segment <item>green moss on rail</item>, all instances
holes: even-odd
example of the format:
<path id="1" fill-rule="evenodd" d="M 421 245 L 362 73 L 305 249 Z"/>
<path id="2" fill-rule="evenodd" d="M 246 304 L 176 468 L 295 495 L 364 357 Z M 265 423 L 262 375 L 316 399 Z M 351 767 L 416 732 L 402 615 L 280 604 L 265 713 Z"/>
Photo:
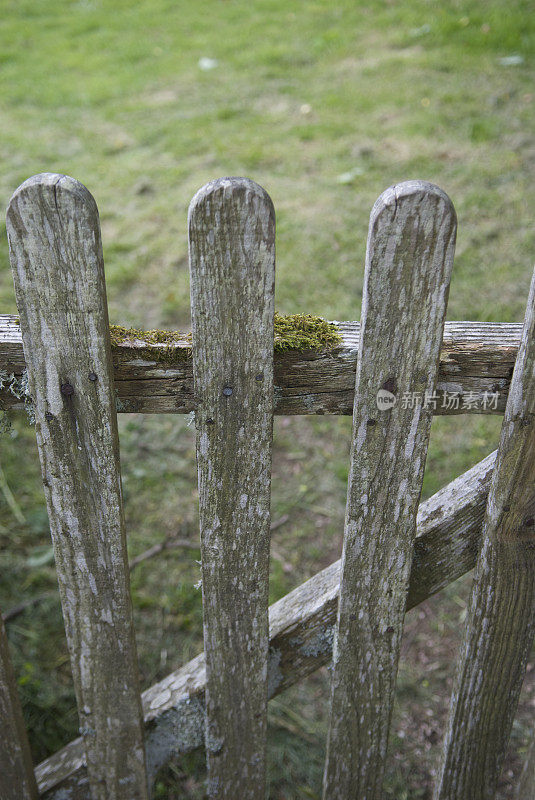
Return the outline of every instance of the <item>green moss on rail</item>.
<path id="1" fill-rule="evenodd" d="M 117 325 L 110 325 L 110 333 L 112 346 L 118 346 L 138 340 L 151 345 L 162 344 L 181 344 L 191 348 L 191 333 L 186 333 L 177 331 L 161 330 L 156 329 L 150 330 L 143 330 L 135 328 L 127 328 Z"/>
<path id="2" fill-rule="evenodd" d="M 329 349 L 341 344 L 342 338 L 335 325 L 317 316 L 302 314 L 283 316 L 276 312 L 274 322 L 274 351 L 298 350 L 296 351 Z M 192 340 L 191 333 L 155 329 L 146 331 L 140 329 L 111 325 L 110 330 L 112 346 L 118 347 L 127 343 L 141 342 L 150 346 L 138 350 L 139 355 L 154 361 L 165 361 L 191 358 L 191 348 Z M 182 346 L 160 348 L 153 345 L 180 345 Z"/>
<path id="3" fill-rule="evenodd" d="M 293 350 L 314 350 L 329 349 L 341 344 L 342 338 L 335 324 L 320 317 L 306 314 L 298 314 L 286 316 L 281 315 L 276 312 L 274 322 L 274 351 Z"/>

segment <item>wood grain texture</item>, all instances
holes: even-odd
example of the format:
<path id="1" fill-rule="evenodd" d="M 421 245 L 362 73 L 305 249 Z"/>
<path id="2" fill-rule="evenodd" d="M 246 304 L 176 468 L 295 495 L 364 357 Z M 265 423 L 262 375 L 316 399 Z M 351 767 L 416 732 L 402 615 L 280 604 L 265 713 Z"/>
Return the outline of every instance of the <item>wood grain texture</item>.
<path id="1" fill-rule="evenodd" d="M 69 650 L 93 800 L 147 798 L 142 720 L 128 575 L 120 477 L 118 435 L 112 383 L 112 367 L 98 211 L 91 195 L 80 183 L 64 175 L 44 174 L 28 179 L 14 194 L 7 212 L 7 229 L 29 381 L 35 409 L 36 433 Z"/>
<path id="2" fill-rule="evenodd" d="M 275 255 L 275 217 L 272 202 L 263 189 L 249 179 L 224 178 L 204 186 L 192 200 L 189 213 L 189 232 L 194 364 L 201 543 L 204 634 L 207 680 L 206 704 L 207 714 L 206 742 L 209 797 L 219 799 L 264 800 L 267 717 L 268 608 L 271 462 L 273 415 L 273 335 Z"/>
<path id="3" fill-rule="evenodd" d="M 496 453 L 493 453 L 420 505 L 407 604 L 408 611 L 473 568 L 479 547 L 482 524 Z M 337 611 L 341 561 L 336 561 L 301 585 L 270 607 L 269 697 L 273 697 L 330 661 Z M 204 702 L 205 676 L 204 655 L 201 654 L 143 693 L 143 704 L 147 734 L 147 758 L 151 776 L 178 753 L 188 753 L 204 744 Z M 88 794 L 83 749 L 78 738 L 40 764 L 36 771 L 41 796 L 51 800 L 87 800 Z"/>
<path id="4" fill-rule="evenodd" d="M 38 793 L 30 750 L 15 678 L 11 661 L 8 642 L 2 617 L 0 614 L 0 797 L 4 800 L 36 800 Z"/>
<path id="5" fill-rule="evenodd" d="M 494 796 L 535 631 L 535 275 L 534 271 L 526 312 L 523 333 L 503 422 L 495 469 L 489 494 L 483 530 L 482 548 L 478 558 L 468 612 L 464 640 L 460 650 L 441 767 L 434 796 L 438 800 L 491 800 Z"/>
<path id="6" fill-rule="evenodd" d="M 514 323 L 461 322 L 446 322 L 441 353 L 437 390 L 440 396 L 433 413 L 438 415 L 467 414 L 503 414 L 512 373 L 521 335 L 522 325 Z M 352 415 L 360 326 L 359 322 L 338 322 L 338 327 L 343 339 L 342 346 L 326 351 L 296 351 L 276 352 L 274 359 L 275 414 L 302 415 L 321 414 Z M 190 344 L 164 346 L 134 340 L 113 349 L 114 387 L 120 402 L 118 410 L 122 412 L 157 413 L 189 413 L 195 409 L 192 360 L 183 357 Z M 0 314 L 0 370 L 19 377 L 25 366 L 21 336 L 17 318 Z M 0 391 L 0 407 L 22 408 L 22 402 L 7 391 Z M 459 406 L 444 406 L 444 392 L 459 394 Z M 484 403 L 485 391 L 491 401 L 496 393 L 497 402 Z M 154 351 L 154 359 L 148 357 L 149 351 Z"/>
<path id="7" fill-rule="evenodd" d="M 404 408 L 399 399 L 405 394 L 422 393 L 431 396 L 435 390 L 455 244 L 456 218 L 450 199 L 432 184 L 413 181 L 394 186 L 382 194 L 372 210 L 369 229 L 357 372 L 338 618 L 333 655 L 330 721 L 325 765 L 323 797 L 329 800 L 375 800 L 382 795 L 382 783 L 416 527 L 416 519 L 433 413 L 420 402 Z M 380 392 L 386 393 L 395 405 L 378 409 Z"/>

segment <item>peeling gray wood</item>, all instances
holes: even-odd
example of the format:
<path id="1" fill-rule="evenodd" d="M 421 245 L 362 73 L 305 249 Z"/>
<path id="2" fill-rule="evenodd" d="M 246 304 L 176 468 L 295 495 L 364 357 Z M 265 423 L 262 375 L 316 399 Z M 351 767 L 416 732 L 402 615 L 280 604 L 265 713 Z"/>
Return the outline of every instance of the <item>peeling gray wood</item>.
<path id="1" fill-rule="evenodd" d="M 14 194 L 7 212 L 7 229 L 30 388 L 35 407 L 36 433 L 75 689 L 94 800 L 147 798 L 142 719 L 129 585 L 120 477 L 117 423 L 112 386 L 112 367 L 98 211 L 91 195 L 80 183 L 64 175 L 44 174 L 28 179 Z"/>
<path id="2" fill-rule="evenodd" d="M 469 606 L 464 640 L 460 650 L 441 767 L 434 797 L 438 800 L 491 800 L 494 796 L 535 631 L 535 271 L 527 306 L 522 338 L 504 418 L 495 469 L 489 494 L 483 530 L 482 546 L 478 559 Z"/>
<path id="3" fill-rule="evenodd" d="M 420 505 L 407 604 L 408 611 L 462 576 L 474 566 L 479 548 L 481 529 L 496 453 L 491 454 Z M 341 561 L 336 561 L 271 606 L 269 612 L 270 625 L 269 696 L 274 697 L 330 661 L 337 613 Z M 152 778 L 160 767 L 179 754 L 192 751 L 204 743 L 204 700 L 205 676 L 204 655 L 201 654 L 143 693 L 147 748 L 147 758 Z M 84 800 L 88 798 L 82 745 L 79 738 L 38 765 L 36 773 L 41 795 L 51 800 Z"/>
<path id="4" fill-rule="evenodd" d="M 198 468 L 201 542 L 204 637 L 206 664 L 206 745 L 208 769 L 208 795 L 215 799 L 264 800 L 267 721 L 268 597 L 269 566 L 271 458 L 273 417 L 273 332 L 275 260 L 275 215 L 271 200 L 262 188 L 248 179 L 226 178 L 209 183 L 193 197 L 188 218 L 191 284 Z"/>
<path id="5" fill-rule="evenodd" d="M 375 800 L 382 795 L 382 783 L 416 527 L 416 519 L 433 414 L 421 401 L 404 408 L 401 397 L 415 393 L 432 396 L 435 389 L 455 244 L 456 216 L 450 200 L 438 187 L 415 180 L 394 186 L 382 194 L 372 209 L 368 241 L 358 361 L 339 606 L 333 656 L 330 721 L 325 766 L 323 796 L 329 800 Z M 396 405 L 378 409 L 381 391 Z"/>
<path id="6" fill-rule="evenodd" d="M 433 414 L 503 414 L 522 329 L 522 324 L 466 322 L 446 322 L 442 347 L 437 388 L 438 399 Z M 359 322 L 338 322 L 343 339 L 341 346 L 329 351 L 277 352 L 274 359 L 275 414 L 352 414 L 360 327 Z M 118 411 L 148 413 L 190 413 L 194 408 L 192 360 L 181 357 L 188 344 L 165 346 L 136 341 L 113 349 L 114 387 L 120 402 Z M 0 314 L 0 370 L 19 377 L 25 368 L 18 318 Z M 0 407 L 22 408 L 22 402 L 7 391 L 0 391 Z M 445 392 L 460 395 L 458 406 L 444 406 Z M 154 359 L 147 358 L 147 350 L 154 350 Z"/>
<path id="7" fill-rule="evenodd" d="M 38 794 L 31 755 L 14 673 L 9 652 L 9 646 L 3 620 L 0 613 L 0 797 L 4 800 L 36 800 Z"/>

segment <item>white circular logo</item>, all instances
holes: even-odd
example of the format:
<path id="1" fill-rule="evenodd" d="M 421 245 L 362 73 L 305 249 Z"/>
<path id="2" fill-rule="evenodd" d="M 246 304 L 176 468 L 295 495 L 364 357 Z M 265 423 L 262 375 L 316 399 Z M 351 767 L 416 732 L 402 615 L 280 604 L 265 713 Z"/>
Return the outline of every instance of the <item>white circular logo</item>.
<path id="1" fill-rule="evenodd" d="M 385 411 L 395 406 L 397 399 L 395 395 L 391 392 L 385 389 L 380 389 L 377 393 L 376 400 L 377 406 L 380 411 Z"/>

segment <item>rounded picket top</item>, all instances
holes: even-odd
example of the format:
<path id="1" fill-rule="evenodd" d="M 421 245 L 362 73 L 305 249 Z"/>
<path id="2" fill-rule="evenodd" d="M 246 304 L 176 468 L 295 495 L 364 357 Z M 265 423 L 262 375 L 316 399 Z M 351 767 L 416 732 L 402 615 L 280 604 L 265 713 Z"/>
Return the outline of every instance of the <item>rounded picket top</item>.
<path id="1" fill-rule="evenodd" d="M 7 212 L 8 219 L 15 213 L 21 213 L 24 204 L 29 201 L 36 203 L 38 199 L 60 212 L 69 204 L 76 205 L 79 209 L 85 206 L 88 214 L 98 214 L 97 204 L 89 190 L 79 181 L 67 175 L 59 173 L 52 173 L 44 172 L 32 176 L 23 182 L 14 192 L 8 205 Z"/>
<path id="2" fill-rule="evenodd" d="M 217 226 L 220 220 L 219 214 L 222 207 L 230 202 L 235 206 L 236 214 L 236 223 L 241 221 L 244 226 L 250 225 L 254 221 L 262 223 L 262 237 L 270 243 L 275 239 L 275 211 L 273 203 L 267 191 L 253 180 L 243 177 L 222 177 L 209 182 L 200 188 L 191 200 L 188 213 L 188 228 L 190 232 L 196 229 L 200 223 L 197 218 L 201 213 L 204 220 Z"/>
<path id="3" fill-rule="evenodd" d="M 439 187 L 431 182 L 420 180 L 408 180 L 391 186 L 384 190 L 375 202 L 370 215 L 370 228 L 383 211 L 394 211 L 395 215 L 400 206 L 409 203 L 411 208 L 417 209 L 421 205 L 420 215 L 427 206 L 430 210 L 438 204 L 442 204 L 444 217 L 449 219 L 456 226 L 457 219 L 453 203 L 447 194 Z"/>
<path id="4" fill-rule="evenodd" d="M 19 309 L 22 304 L 21 290 L 32 293 L 44 290 L 44 275 L 50 281 L 62 280 L 70 285 L 80 273 L 85 273 L 88 280 L 95 280 L 103 285 L 104 275 L 100 226 L 97 204 L 91 193 L 82 183 L 67 175 L 52 173 L 40 173 L 24 181 L 14 192 L 7 209 L 6 224 L 12 266 Z"/>

